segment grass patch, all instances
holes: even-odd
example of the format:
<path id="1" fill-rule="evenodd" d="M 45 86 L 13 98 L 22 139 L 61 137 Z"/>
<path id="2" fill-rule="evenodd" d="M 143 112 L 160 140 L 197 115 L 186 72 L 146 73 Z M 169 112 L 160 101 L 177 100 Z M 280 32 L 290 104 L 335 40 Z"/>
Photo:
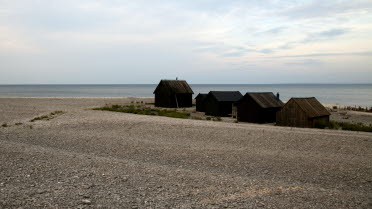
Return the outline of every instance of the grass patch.
<path id="1" fill-rule="evenodd" d="M 32 122 L 39 120 L 49 120 L 50 118 L 50 116 L 48 115 L 42 115 L 44 116 L 36 117 L 33 119 L 29 121 Z"/>
<path id="2" fill-rule="evenodd" d="M 49 120 L 55 118 L 55 117 L 64 113 L 64 111 L 54 111 L 47 115 L 43 115 L 38 117 L 36 117 L 31 120 L 30 121 L 30 122 L 34 122 L 38 120 Z"/>
<path id="3" fill-rule="evenodd" d="M 190 117 L 190 113 L 179 112 L 176 110 L 159 109 L 151 108 L 139 105 L 133 105 L 133 103 L 130 105 L 125 106 L 121 105 L 114 105 L 106 106 L 99 108 L 95 108 L 92 110 L 98 110 L 109 111 L 120 112 L 136 114 L 147 115 L 152 115 L 169 117 L 176 118 L 188 118 Z"/>
<path id="4" fill-rule="evenodd" d="M 315 128 L 326 129 L 324 128 L 331 129 L 342 130 L 357 131 L 368 132 L 372 132 L 372 127 L 370 124 L 369 126 L 365 125 L 362 123 L 355 123 L 341 122 L 332 121 L 328 122 L 319 122 L 315 123 Z"/>
<path id="5" fill-rule="evenodd" d="M 64 111 L 55 111 L 49 114 L 53 116 L 54 115 L 59 115 L 64 113 Z"/>
<path id="6" fill-rule="evenodd" d="M 214 120 L 212 121 L 222 121 L 221 117 L 216 117 L 212 119 Z"/>
<path id="7" fill-rule="evenodd" d="M 4 123 L 0 126 L 2 127 L 6 127 L 17 126 L 24 124 L 22 123 L 18 122 L 14 124 L 10 124 Z"/>

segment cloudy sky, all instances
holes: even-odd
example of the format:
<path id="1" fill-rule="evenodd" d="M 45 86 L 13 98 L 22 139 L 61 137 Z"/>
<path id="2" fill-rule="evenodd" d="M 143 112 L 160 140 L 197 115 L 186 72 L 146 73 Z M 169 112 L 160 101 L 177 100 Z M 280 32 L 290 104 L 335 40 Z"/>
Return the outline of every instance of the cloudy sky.
<path id="1" fill-rule="evenodd" d="M 234 0 L 128 0 L 0 0 L 0 84 L 95 84 L 156 83 L 163 78 L 176 78 L 185 79 L 192 83 L 235 83 L 239 84 L 260 83 L 372 83 L 372 0 Z"/>

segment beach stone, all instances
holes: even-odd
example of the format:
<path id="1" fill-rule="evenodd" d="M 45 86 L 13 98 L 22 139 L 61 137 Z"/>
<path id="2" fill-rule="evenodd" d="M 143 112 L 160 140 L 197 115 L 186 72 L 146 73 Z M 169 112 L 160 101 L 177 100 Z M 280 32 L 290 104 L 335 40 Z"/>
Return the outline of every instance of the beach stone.
<path id="1" fill-rule="evenodd" d="M 125 104 L 133 100 L 126 98 L 52 98 L 4 99 L 0 98 L 0 119 L 22 121 L 27 126 L 28 121 L 34 117 L 63 109 L 66 113 L 47 121 L 39 121 L 33 130 L 19 127 L 0 128 L 0 208 L 86 208 L 102 206 L 108 208 L 162 208 L 257 208 L 260 202 L 265 204 L 260 208 L 370 208 L 371 175 L 372 133 L 362 132 L 279 127 L 273 125 L 241 123 L 180 119 L 91 110 L 106 103 Z"/>
<path id="2" fill-rule="evenodd" d="M 92 203 L 90 199 L 83 199 L 81 202 L 84 204 L 89 205 Z"/>

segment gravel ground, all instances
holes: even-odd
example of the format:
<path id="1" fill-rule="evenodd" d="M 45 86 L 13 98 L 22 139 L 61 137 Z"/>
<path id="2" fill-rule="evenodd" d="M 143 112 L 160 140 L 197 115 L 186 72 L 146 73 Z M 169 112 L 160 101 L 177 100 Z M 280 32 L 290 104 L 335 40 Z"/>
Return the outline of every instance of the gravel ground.
<path id="1" fill-rule="evenodd" d="M 100 106 L 106 103 L 124 103 L 133 99 L 101 98 L 79 98 L 21 99 L 0 99 L 0 122 L 10 124 L 22 121 L 22 125 L 7 127 L 0 127 L 0 208 L 372 208 L 372 133 L 278 127 L 262 125 L 191 120 L 89 110 L 89 108 Z M 48 121 L 28 122 L 31 118 L 57 110 L 62 110 L 67 112 Z M 153 99 L 137 99 L 149 101 Z"/>
<path id="2" fill-rule="evenodd" d="M 341 110 L 337 110 L 330 113 L 332 114 L 330 118 L 332 120 L 340 122 L 357 123 L 361 123 L 368 126 L 372 126 L 372 113 L 367 112 L 349 111 Z"/>

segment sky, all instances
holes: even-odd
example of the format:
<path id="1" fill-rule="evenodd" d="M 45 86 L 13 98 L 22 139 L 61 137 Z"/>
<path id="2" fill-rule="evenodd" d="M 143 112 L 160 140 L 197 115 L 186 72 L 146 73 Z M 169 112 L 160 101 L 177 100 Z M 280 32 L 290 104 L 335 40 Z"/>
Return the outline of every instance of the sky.
<path id="1" fill-rule="evenodd" d="M 65 0 L 0 0 L 0 84 L 135 84 L 158 83 L 160 79 L 184 79 L 193 84 L 264 84 L 299 83 L 372 83 L 372 0 L 364 0 L 210 0 Z"/>

